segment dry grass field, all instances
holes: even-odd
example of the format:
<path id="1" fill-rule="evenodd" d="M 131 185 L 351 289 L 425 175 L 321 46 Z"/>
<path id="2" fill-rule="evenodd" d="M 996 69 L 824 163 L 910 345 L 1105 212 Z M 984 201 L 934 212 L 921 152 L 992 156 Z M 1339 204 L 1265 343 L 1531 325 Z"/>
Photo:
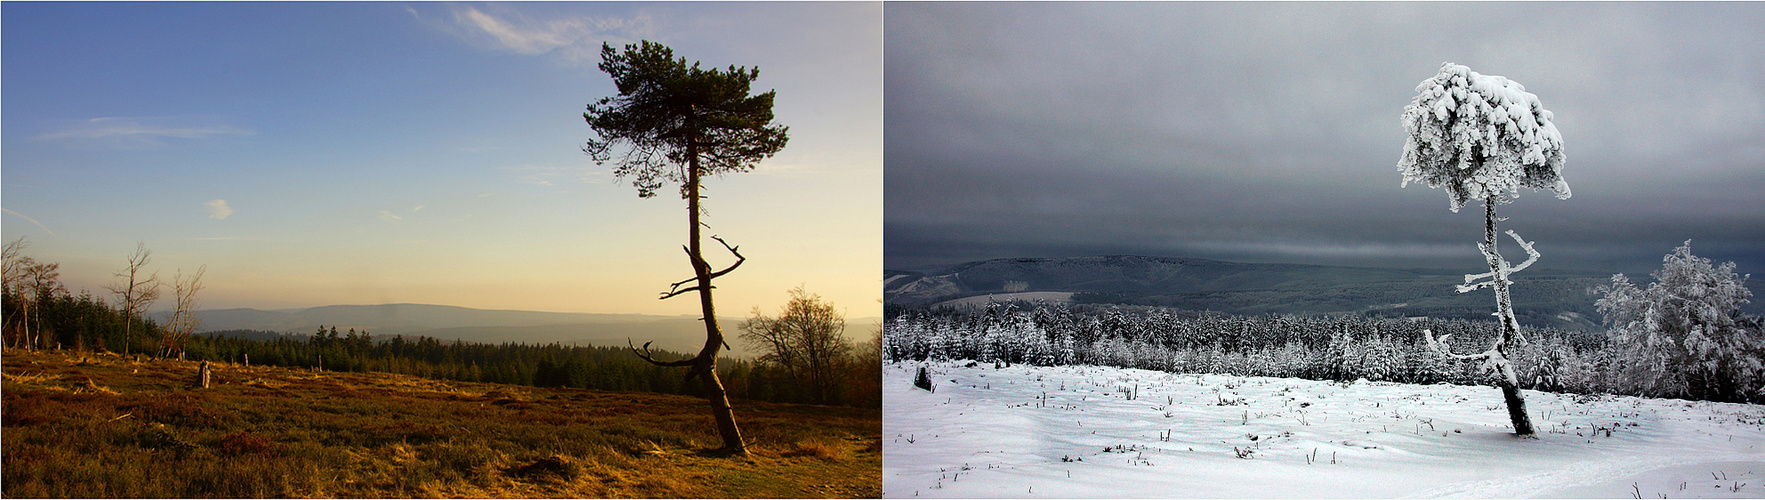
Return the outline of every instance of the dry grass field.
<path id="1" fill-rule="evenodd" d="M 878 497 L 881 489 L 881 422 L 878 410 L 737 401 L 736 415 L 753 454 L 737 459 L 707 452 L 719 444 L 703 399 L 679 396 L 452 382 L 377 373 L 338 373 L 214 363 L 210 389 L 198 389 L 198 362 L 122 359 L 112 354 L 4 350 L 2 432 L 3 497 L 592 497 Z"/>

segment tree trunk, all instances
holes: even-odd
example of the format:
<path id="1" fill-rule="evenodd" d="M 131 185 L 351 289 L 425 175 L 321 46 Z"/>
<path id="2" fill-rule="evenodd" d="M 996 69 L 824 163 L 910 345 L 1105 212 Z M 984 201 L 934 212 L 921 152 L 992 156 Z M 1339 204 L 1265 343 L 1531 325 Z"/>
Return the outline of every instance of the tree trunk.
<path id="1" fill-rule="evenodd" d="M 203 361 L 200 365 L 199 371 L 200 379 L 200 388 L 205 389 L 210 388 L 210 382 L 211 370 L 209 362 Z"/>
<path id="2" fill-rule="evenodd" d="M 1496 226 L 1497 219 L 1495 207 L 1496 199 L 1492 196 L 1485 199 L 1486 217 L 1485 257 L 1494 275 L 1492 279 L 1498 307 L 1498 320 L 1501 324 L 1501 337 L 1494 348 L 1501 356 L 1495 360 L 1499 378 L 1497 385 L 1501 388 L 1511 421 L 1517 436 L 1532 438 L 1535 434 L 1509 358 L 1509 347 L 1517 341 L 1518 328 L 1509 293 L 1506 264 L 1499 254 Z"/>
<path id="3" fill-rule="evenodd" d="M 701 249 L 701 236 L 700 175 L 697 145 L 695 141 L 689 145 L 688 197 L 689 201 L 689 259 L 694 269 L 707 337 L 693 370 L 700 371 L 706 393 L 723 442 L 723 451 L 733 454 L 747 454 L 746 448 L 734 419 L 727 393 L 716 372 L 716 362 L 720 348 L 725 342 L 714 311 L 712 288 L 712 271 L 708 263 L 703 259 Z"/>

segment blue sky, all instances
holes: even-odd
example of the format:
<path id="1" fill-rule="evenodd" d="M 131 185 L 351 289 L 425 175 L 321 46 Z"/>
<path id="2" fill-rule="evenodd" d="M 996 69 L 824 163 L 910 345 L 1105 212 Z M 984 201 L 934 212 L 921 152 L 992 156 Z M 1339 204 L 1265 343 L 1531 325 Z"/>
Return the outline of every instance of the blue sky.
<path id="1" fill-rule="evenodd" d="M 578 150 L 590 131 L 580 116 L 586 104 L 615 91 L 597 67 L 602 41 L 618 46 L 646 39 L 668 44 L 680 56 L 712 66 L 759 67 L 755 91 L 778 90 L 777 121 L 791 128 L 790 145 L 751 173 L 728 176 L 710 183 L 710 231 L 740 245 L 749 262 L 719 283 L 719 312 L 741 316 L 757 305 L 772 314 L 800 284 L 859 317 L 880 314 L 882 134 L 882 6 L 874 3 L 8 3 L 3 5 L 3 225 L 5 240 L 28 236 L 30 256 L 59 263 L 69 288 L 99 292 L 139 241 L 155 252 L 153 266 L 165 275 L 207 264 L 203 306 L 273 308 L 404 302 L 547 311 L 693 314 L 697 304 L 688 299 L 654 300 L 666 284 L 686 277 L 684 201 L 671 196 L 645 199 Z"/>

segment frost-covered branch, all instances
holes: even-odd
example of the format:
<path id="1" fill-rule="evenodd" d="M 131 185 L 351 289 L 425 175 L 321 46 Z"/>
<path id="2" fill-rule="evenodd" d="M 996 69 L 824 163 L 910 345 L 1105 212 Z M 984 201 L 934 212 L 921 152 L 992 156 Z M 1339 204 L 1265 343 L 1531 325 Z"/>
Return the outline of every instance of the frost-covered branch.
<path id="1" fill-rule="evenodd" d="M 1488 350 L 1479 353 L 1463 355 L 1452 353 L 1446 342 L 1452 335 L 1445 335 L 1436 341 L 1429 329 L 1422 330 L 1429 348 L 1444 357 L 1457 360 L 1481 360 L 1479 367 L 1484 374 L 1498 373 L 1510 384 L 1518 385 L 1518 378 L 1513 370 L 1512 365 L 1501 352 L 1502 342 L 1499 338 L 1494 342 Z"/>
<path id="2" fill-rule="evenodd" d="M 1437 340 L 1433 337 L 1430 329 L 1422 329 L 1423 333 L 1429 348 L 1447 358 L 1459 360 L 1469 360 L 1489 357 L 1494 351 L 1492 350 L 1474 354 L 1463 355 L 1451 353 L 1449 346 L 1445 344 L 1451 336 L 1450 334 L 1443 336 Z"/>
<path id="3" fill-rule="evenodd" d="M 1483 243 L 1478 244 L 1479 249 L 1498 271 L 1491 271 L 1486 273 L 1465 275 L 1465 284 L 1456 286 L 1457 293 L 1466 293 L 1477 289 L 1495 286 L 1496 276 L 1500 273 L 1500 279 L 1506 284 L 1513 284 L 1507 277 L 1513 273 L 1521 271 L 1533 264 L 1542 255 L 1533 248 L 1534 242 L 1528 242 L 1524 240 L 1512 229 L 1505 232 L 1528 254 L 1528 258 L 1518 266 L 1513 266 L 1502 258 Z M 1490 278 L 1486 281 L 1473 283 L 1475 280 Z"/>

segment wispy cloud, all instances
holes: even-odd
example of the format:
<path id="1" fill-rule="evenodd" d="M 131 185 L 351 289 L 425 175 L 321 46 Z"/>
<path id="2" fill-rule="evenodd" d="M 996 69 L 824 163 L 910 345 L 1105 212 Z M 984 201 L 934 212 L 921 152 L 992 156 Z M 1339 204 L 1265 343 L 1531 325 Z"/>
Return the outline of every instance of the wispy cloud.
<path id="1" fill-rule="evenodd" d="M 398 222 L 403 220 L 403 217 L 393 213 L 388 210 L 380 210 L 378 216 L 383 220 L 390 222 Z"/>
<path id="2" fill-rule="evenodd" d="M 224 220 L 235 212 L 229 205 L 227 201 L 222 199 L 215 199 L 204 203 L 207 208 L 209 214 L 209 218 L 220 220 Z"/>
<path id="3" fill-rule="evenodd" d="M 207 116 L 175 116 L 171 117 L 107 117 L 93 118 L 62 127 L 57 130 L 38 135 L 34 139 L 47 141 L 68 140 L 88 140 L 109 141 L 121 145 L 162 145 L 165 139 L 186 139 L 193 140 L 230 135 L 250 135 L 256 132 L 226 124 L 219 117 Z"/>
<path id="4" fill-rule="evenodd" d="M 600 44 L 604 41 L 616 44 L 629 43 L 653 36 L 653 21 L 644 14 L 629 18 L 581 16 L 546 19 L 537 19 L 517 13 L 498 16 L 472 7 L 452 11 L 453 26 L 441 26 L 444 30 L 471 42 L 524 55 L 554 54 L 573 63 L 598 60 Z"/>
<path id="5" fill-rule="evenodd" d="M 30 217 L 9 209 L 0 209 L 9 214 L 25 219 L 43 230 L 51 236 L 55 236 L 55 233 L 36 220 Z"/>

